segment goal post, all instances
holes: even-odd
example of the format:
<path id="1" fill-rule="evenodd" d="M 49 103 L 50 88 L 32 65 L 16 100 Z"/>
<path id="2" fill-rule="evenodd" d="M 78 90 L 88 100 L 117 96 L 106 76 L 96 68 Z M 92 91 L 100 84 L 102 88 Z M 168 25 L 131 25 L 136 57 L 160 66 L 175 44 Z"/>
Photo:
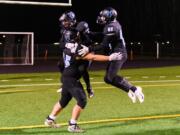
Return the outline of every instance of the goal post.
<path id="1" fill-rule="evenodd" d="M 15 65 L 34 65 L 34 33 L 32 32 L 0 32 L 0 66 Z"/>
<path id="2" fill-rule="evenodd" d="M 52 1 L 44 0 L 0 0 L 0 3 L 5 4 L 13 4 L 28 5 L 32 5 L 47 6 L 65 6 L 63 7 L 68 6 L 72 6 L 72 0 L 58 0 L 60 1 L 55 0 L 57 1 L 53 0 L 55 1 L 51 0 Z"/>

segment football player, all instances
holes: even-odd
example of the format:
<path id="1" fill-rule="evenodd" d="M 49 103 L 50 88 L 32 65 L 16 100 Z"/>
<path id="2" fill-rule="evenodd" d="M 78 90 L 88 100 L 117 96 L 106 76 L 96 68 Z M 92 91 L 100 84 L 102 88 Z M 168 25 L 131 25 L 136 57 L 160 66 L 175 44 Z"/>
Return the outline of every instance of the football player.
<path id="1" fill-rule="evenodd" d="M 64 66 L 64 70 L 62 73 L 62 77 L 63 89 L 61 93 L 61 98 L 54 106 L 51 113 L 48 116 L 45 121 L 45 125 L 51 127 L 58 127 L 58 126 L 55 122 L 56 117 L 67 105 L 72 98 L 76 98 L 75 99 L 77 103 L 74 105 L 71 118 L 69 122 L 68 131 L 71 132 L 81 132 L 85 131 L 83 130 L 77 125 L 77 121 L 80 115 L 81 111 L 85 108 L 87 101 L 86 95 L 83 89 L 83 87 L 80 81 L 81 76 L 82 78 L 83 73 L 82 69 L 78 68 L 81 66 L 81 59 L 83 60 L 104 61 L 108 61 L 121 60 L 123 56 L 119 53 L 112 53 L 112 54 L 108 56 L 100 55 L 96 55 L 92 53 L 89 53 L 84 56 L 82 56 L 78 55 L 78 50 L 81 49 L 80 40 L 80 36 L 78 31 L 72 28 L 69 32 L 69 40 L 64 46 L 63 52 Z"/>
<path id="2" fill-rule="evenodd" d="M 62 57 L 63 59 L 62 53 L 65 47 L 65 45 L 70 39 L 70 31 L 73 30 L 78 30 L 80 32 L 81 36 L 81 43 L 87 45 L 91 44 L 92 42 L 89 37 L 88 35 L 89 31 L 88 23 L 83 21 L 77 24 L 76 20 L 76 16 L 75 16 L 74 12 L 70 11 L 67 11 L 61 15 L 59 19 L 61 27 L 61 31 L 60 46 L 60 59 L 58 63 L 58 66 L 61 73 L 63 72 L 64 68 L 64 63 Z M 82 60 L 81 66 L 78 68 L 82 68 L 83 71 L 83 75 L 82 76 L 84 80 L 86 85 L 86 89 L 88 94 L 88 97 L 91 98 L 94 96 L 94 92 L 90 83 L 90 81 L 89 74 L 87 70 L 89 66 L 89 61 L 85 60 Z M 61 92 L 62 90 L 62 88 L 61 88 L 56 92 Z"/>
<path id="3" fill-rule="evenodd" d="M 110 7 L 108 7 L 100 11 L 98 18 L 97 16 L 97 23 L 103 25 L 104 25 L 103 33 L 104 37 L 102 43 L 98 46 L 91 46 L 87 48 L 86 46 L 83 46 L 83 48 L 79 50 L 79 54 L 81 55 L 85 55 L 87 52 L 96 51 L 100 49 L 103 49 L 105 53 L 105 54 L 109 55 L 115 52 L 119 52 L 122 53 L 123 57 L 121 60 L 113 61 L 109 62 L 107 67 L 106 69 L 106 73 L 104 79 L 105 82 L 119 88 L 128 93 L 129 98 L 131 99 L 134 104 L 136 102 L 136 98 L 138 99 L 140 103 L 144 102 L 144 95 L 142 91 L 142 88 L 138 86 L 134 86 L 131 84 L 122 76 L 117 75 L 117 74 L 126 60 L 127 60 L 127 54 L 125 41 L 123 36 L 122 29 L 120 24 L 117 20 L 117 12 L 114 8 Z"/>

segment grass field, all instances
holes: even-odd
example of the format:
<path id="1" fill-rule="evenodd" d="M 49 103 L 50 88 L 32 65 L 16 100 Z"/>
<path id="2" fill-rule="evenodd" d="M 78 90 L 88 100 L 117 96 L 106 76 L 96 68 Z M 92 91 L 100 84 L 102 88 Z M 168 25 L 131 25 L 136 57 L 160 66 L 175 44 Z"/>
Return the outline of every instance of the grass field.
<path id="1" fill-rule="evenodd" d="M 121 74 L 126 77 L 129 81 L 135 85 L 142 86 L 145 97 L 145 102 L 141 104 L 139 103 L 133 104 L 130 100 L 125 92 L 104 83 L 103 80 L 104 71 L 90 71 L 91 80 L 95 93 L 95 97 L 92 99 L 88 99 L 88 103 L 79 120 L 80 126 L 87 131 L 80 134 L 89 135 L 180 135 L 180 66 L 175 67 L 169 67 L 137 69 L 126 69 L 122 70 Z M 73 99 L 70 103 L 57 118 L 57 122 L 63 126 L 57 129 L 49 128 L 45 127 L 43 124 L 46 117 L 50 112 L 55 102 L 59 99 L 59 94 L 55 92 L 59 87 L 59 73 L 54 72 L 52 73 L 37 73 L 15 74 L 1 74 L 0 77 L 0 134 L 5 135 L 14 135 L 18 134 L 23 135 L 29 135 L 33 134 L 38 135 L 60 135 L 72 134 L 67 132 L 67 122 L 71 116 L 71 112 L 72 108 L 75 103 Z"/>

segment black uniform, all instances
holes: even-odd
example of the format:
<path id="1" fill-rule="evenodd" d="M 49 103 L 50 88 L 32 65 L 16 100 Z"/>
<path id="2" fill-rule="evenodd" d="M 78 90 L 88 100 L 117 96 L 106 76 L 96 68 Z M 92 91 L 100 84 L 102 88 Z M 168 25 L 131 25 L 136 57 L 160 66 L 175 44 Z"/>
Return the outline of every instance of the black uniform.
<path id="1" fill-rule="evenodd" d="M 82 108 L 84 108 L 86 104 L 87 101 L 85 91 L 84 93 L 83 87 L 79 80 L 80 78 L 80 76 L 76 73 L 80 73 L 80 72 L 76 66 L 74 65 L 69 66 L 71 67 L 65 68 L 65 69 L 63 73 L 62 81 L 63 83 L 63 90 L 61 94 L 62 94 L 60 102 L 60 105 L 64 108 L 72 98 L 73 96 L 76 100 L 78 105 Z"/>
<path id="2" fill-rule="evenodd" d="M 81 62 L 78 60 L 76 60 L 76 54 L 72 54 L 69 49 L 65 48 L 63 52 L 63 55 L 65 67 L 63 72 L 62 75 L 63 90 L 61 94 L 62 94 L 60 101 L 59 101 L 61 106 L 64 108 L 69 102 L 72 98 L 73 96 L 76 100 L 78 105 L 82 108 L 84 108 L 86 105 L 87 100 L 86 95 L 83 89 L 83 87 L 80 81 L 80 79 L 82 76 L 82 72 L 79 67 L 81 66 Z M 78 49 L 79 48 L 77 48 L 76 53 Z"/>
<path id="3" fill-rule="evenodd" d="M 65 47 L 65 45 L 68 41 L 69 43 L 72 38 L 73 40 L 73 37 L 70 37 L 70 32 L 73 31 L 79 32 L 79 34 L 80 38 L 78 42 L 81 44 L 85 45 L 87 46 L 92 44 L 93 43 L 91 39 L 90 38 L 89 32 L 87 31 L 89 28 L 87 22 L 82 21 L 78 23 L 77 22 L 77 26 L 69 27 L 71 28 L 66 28 L 62 27 L 61 32 L 61 36 L 62 34 L 60 41 L 60 52 L 62 52 L 63 52 L 63 51 Z M 86 89 L 88 93 L 89 94 L 93 94 L 92 88 L 90 82 L 89 74 L 88 71 L 87 72 L 89 65 L 90 67 L 90 62 L 86 60 L 80 60 L 79 63 L 79 71 L 80 69 L 84 82 L 85 80 L 86 85 Z M 64 69 L 64 62 L 62 60 L 62 53 L 60 54 L 60 58 L 59 67 L 60 72 L 62 73 Z M 72 34 L 71 36 L 73 36 Z"/>
<path id="4" fill-rule="evenodd" d="M 127 55 L 125 42 L 123 37 L 122 30 L 121 26 L 118 21 L 114 21 L 109 23 L 104 27 L 103 34 L 104 32 L 104 38 L 102 43 L 105 49 L 105 52 L 110 54 L 116 52 L 120 52 L 124 55 L 123 56 L 122 60 L 109 62 L 107 67 L 106 70 L 106 74 L 104 78 L 105 82 L 113 85 L 117 87 L 122 89 L 123 90 L 128 92 L 131 89 L 132 85 L 127 82 L 123 77 L 117 75 L 117 74 L 119 70 L 127 59 Z"/>
<path id="5" fill-rule="evenodd" d="M 61 74 L 62 74 L 64 70 L 64 65 L 65 67 L 63 57 L 63 52 L 65 48 L 65 44 L 69 42 L 70 42 L 70 41 L 72 37 L 69 36 L 72 36 L 71 31 L 73 31 L 76 29 L 73 27 L 65 28 L 62 26 L 61 25 L 60 35 L 60 39 L 59 43 L 60 41 L 59 52 L 59 56 L 58 67 Z M 61 83 L 62 81 L 62 76 L 60 79 Z"/>
<path id="6" fill-rule="evenodd" d="M 94 46 L 96 47 L 90 46 L 89 49 L 91 51 L 104 50 L 105 55 L 109 55 L 115 52 L 119 52 L 122 53 L 123 57 L 122 60 L 114 61 L 110 61 L 106 69 L 106 73 L 104 79 L 105 82 L 112 85 L 122 89 L 123 90 L 127 92 L 131 89 L 133 91 L 137 88 L 133 86 L 126 80 L 121 76 L 117 75 L 122 66 L 127 59 L 127 56 L 126 45 L 123 37 L 122 30 L 120 23 L 116 20 L 114 21 L 110 21 L 104 25 L 103 33 L 104 37 L 102 43 L 98 46 Z"/>
<path id="7" fill-rule="evenodd" d="M 59 52 L 59 56 L 58 67 L 60 72 L 62 73 L 64 69 L 63 53 L 64 48 L 65 50 L 65 45 L 67 41 L 68 43 L 68 38 L 66 32 L 67 34 L 69 30 L 70 32 L 70 28 L 66 29 L 63 27 L 61 27 L 60 34 L 60 39 L 59 43 L 60 41 Z"/>
<path id="8" fill-rule="evenodd" d="M 79 44 L 83 44 L 84 45 L 89 46 L 93 44 L 93 42 L 90 37 L 88 23 L 84 21 L 82 21 L 78 23 L 76 27 L 76 29 L 79 33 L 81 35 L 79 35 L 80 37 Z M 89 75 L 88 71 L 87 71 L 91 63 L 90 61 L 86 60 L 80 60 L 81 64 L 81 66 L 79 66 L 80 70 L 81 71 L 82 71 L 84 81 L 85 81 L 87 88 L 86 88 L 88 93 L 91 93 L 92 92 L 92 88 L 90 82 Z"/>

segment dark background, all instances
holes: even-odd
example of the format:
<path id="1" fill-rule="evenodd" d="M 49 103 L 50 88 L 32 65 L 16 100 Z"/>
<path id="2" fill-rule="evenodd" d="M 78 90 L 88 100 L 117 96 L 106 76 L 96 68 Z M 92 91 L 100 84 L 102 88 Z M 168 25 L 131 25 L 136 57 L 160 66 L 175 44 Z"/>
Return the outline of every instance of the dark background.
<path id="1" fill-rule="evenodd" d="M 131 42 L 135 43 L 140 42 L 143 44 L 143 48 L 141 47 L 142 54 L 149 51 L 154 52 L 153 48 L 155 49 L 154 45 L 154 41 L 158 39 L 158 41 L 165 42 L 170 41 L 171 46 L 166 48 L 164 53 L 169 53 L 169 52 L 173 55 L 178 55 L 180 50 L 179 39 L 180 41 L 180 0 L 95 0 L 72 0 L 72 7 L 65 7 L 43 6 L 21 5 L 14 5 L 0 4 L 0 31 L 24 31 L 34 32 L 35 36 L 35 44 L 51 44 L 59 40 L 59 25 L 58 18 L 63 12 L 67 10 L 71 10 L 75 12 L 77 17 L 77 21 L 84 20 L 88 22 L 92 31 L 99 31 L 102 29 L 96 23 L 96 19 L 99 11 L 106 7 L 110 6 L 114 8 L 118 11 L 118 19 L 122 26 L 125 39 L 127 43 L 127 47 L 132 49 Z M 133 49 L 136 50 L 136 48 Z"/>

